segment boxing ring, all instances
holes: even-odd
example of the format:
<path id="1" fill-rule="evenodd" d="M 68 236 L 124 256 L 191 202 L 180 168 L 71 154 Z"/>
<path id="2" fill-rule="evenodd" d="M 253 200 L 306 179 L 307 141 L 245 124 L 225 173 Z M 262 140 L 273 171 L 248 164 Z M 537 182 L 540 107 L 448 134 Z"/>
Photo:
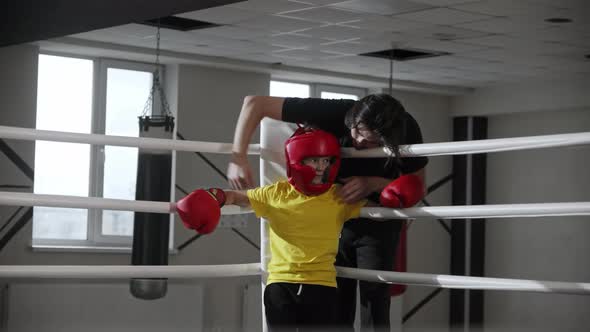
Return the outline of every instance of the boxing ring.
<path id="1" fill-rule="evenodd" d="M 0 278 L 144 278 L 166 277 L 189 279 L 194 278 L 244 276 L 259 274 L 264 270 L 259 262 L 254 264 L 191 266 L 1 266 Z M 418 218 L 425 223 L 428 218 L 458 219 L 473 218 L 496 219 L 510 217 L 567 216 L 590 215 L 590 202 L 565 202 L 558 203 L 514 204 L 416 207 L 404 209 L 372 208 L 362 208 L 361 216 L 376 219 L 403 218 Z M 338 275 L 365 280 L 450 288 L 474 289 L 516 290 L 545 292 L 550 291 L 583 294 L 590 294 L 590 283 L 559 282 L 409 273 L 338 268 Z M 30 141 L 42 140 L 48 141 L 134 147 L 142 149 L 183 151 L 230 154 L 232 145 L 228 143 L 141 138 L 63 132 L 4 126 L 0 126 L 0 138 Z M 421 156 L 435 156 L 497 152 L 590 144 L 590 132 L 455 142 L 431 143 L 402 146 L 400 150 L 402 157 Z M 12 192 L 0 192 L 0 205 L 103 209 L 168 214 L 174 212 L 173 203 L 149 201 L 139 201 L 58 195 L 47 195 Z M 268 182 L 274 181 L 269 170 L 283 162 L 282 139 L 290 135 L 289 126 L 265 125 L 266 118 L 262 125 L 261 144 L 250 144 L 248 154 L 261 156 L 261 178 Z M 351 148 L 343 148 L 343 157 L 379 157 L 388 152 L 384 149 L 356 150 Z M 226 206 L 222 208 L 222 215 L 248 213 L 249 210 L 233 206 Z M 278 141 L 281 148 L 267 146 Z M 552 287 L 541 287 L 541 285 L 552 285 Z"/>
<path id="2" fill-rule="evenodd" d="M 266 265 L 269 259 L 268 231 L 266 222 L 261 220 L 261 262 L 245 264 L 211 265 L 190 266 L 186 265 L 165 266 L 57 265 L 45 266 L 5 265 L 0 268 L 0 279 L 107 279 L 152 278 L 189 279 L 254 276 L 260 275 L 265 280 Z M 456 289 L 522 291 L 529 292 L 575 294 L 590 295 L 590 282 L 571 282 L 480 277 L 368 270 L 337 267 L 338 276 L 368 281 Z M 590 202 L 579 202 L 448 206 L 427 206 L 404 209 L 362 208 L 361 216 L 375 219 L 408 218 L 423 222 L 438 218 L 445 219 L 474 219 L 523 218 L 545 216 L 573 216 L 590 215 Z M 138 138 L 61 132 L 14 127 L 0 126 L 0 138 L 30 141 L 40 140 L 61 142 L 134 147 L 141 149 L 227 154 L 231 153 L 232 145 L 227 143 L 173 140 L 152 138 Z M 418 144 L 401 146 L 401 157 L 458 155 L 574 146 L 590 144 L 590 132 L 579 133 L 453 142 Z M 138 201 L 57 195 L 45 195 L 11 192 L 0 192 L 0 205 L 103 209 L 166 214 L 175 213 L 174 202 Z M 284 159 L 282 142 L 291 134 L 290 126 L 271 123 L 265 119 L 261 127 L 261 143 L 249 145 L 248 154 L 260 156 L 260 176 L 262 185 L 274 182 L 284 173 L 282 166 Z M 389 152 L 384 149 L 357 150 L 344 148 L 343 157 L 379 157 Z M 250 211 L 233 206 L 226 206 L 222 208 L 222 215 L 250 213 Z"/>

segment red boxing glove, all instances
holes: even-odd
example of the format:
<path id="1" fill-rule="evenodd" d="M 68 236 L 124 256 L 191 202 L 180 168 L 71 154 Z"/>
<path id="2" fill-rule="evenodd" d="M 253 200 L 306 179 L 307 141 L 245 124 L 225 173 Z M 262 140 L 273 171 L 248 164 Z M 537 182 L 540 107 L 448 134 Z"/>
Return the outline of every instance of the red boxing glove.
<path id="1" fill-rule="evenodd" d="M 382 191 L 380 197 L 380 202 L 382 206 L 393 208 L 408 208 L 418 203 L 425 195 L 424 186 L 421 178 L 412 174 L 407 175 L 403 175 L 388 184 Z"/>
<path id="2" fill-rule="evenodd" d="M 196 230 L 199 234 L 209 234 L 215 230 L 219 222 L 221 214 L 221 208 L 225 203 L 226 198 L 223 190 L 216 188 L 211 188 L 206 190 L 200 189 L 194 191 L 185 197 L 179 200 L 176 204 L 176 211 L 187 228 Z"/>

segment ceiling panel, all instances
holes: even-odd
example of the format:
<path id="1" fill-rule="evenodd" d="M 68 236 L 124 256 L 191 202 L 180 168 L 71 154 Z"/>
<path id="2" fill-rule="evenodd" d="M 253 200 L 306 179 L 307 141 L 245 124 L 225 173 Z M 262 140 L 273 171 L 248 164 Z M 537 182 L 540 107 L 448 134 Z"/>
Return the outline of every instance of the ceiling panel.
<path id="1" fill-rule="evenodd" d="M 363 0 L 340 1 L 319 0 L 251 0 L 203 10 L 184 12 L 179 16 L 223 24 L 217 27 L 189 32 L 182 32 L 162 29 L 162 49 L 190 54 L 212 56 L 270 64 L 281 63 L 285 65 L 332 72 L 370 76 L 387 81 L 390 63 L 387 59 L 365 57 L 358 54 L 389 49 L 395 47 L 447 52 L 452 54 L 394 63 L 394 75 L 399 79 L 428 84 L 447 84 L 455 86 L 475 87 L 527 79 L 544 79 L 550 77 L 590 75 L 590 24 L 589 1 L 567 0 Z M 137 24 L 125 24 L 73 35 L 76 44 L 63 49 L 80 48 L 81 41 L 96 41 L 144 48 L 149 55 L 155 46 L 155 28 Z M 571 23 L 559 24 L 547 22 L 549 17 L 562 17 L 572 19 Z"/>
<path id="2" fill-rule="evenodd" d="M 257 17 L 260 15 L 258 12 L 246 10 L 229 6 L 223 6 L 185 13 L 182 13 L 175 16 L 219 24 L 228 24 L 235 23 Z"/>
<path id="3" fill-rule="evenodd" d="M 427 38 L 445 41 L 458 40 L 472 38 L 477 38 L 486 36 L 490 35 L 490 33 L 473 30 L 441 25 L 433 25 L 424 28 L 420 28 L 406 31 L 403 32 L 411 38 Z"/>
<path id="4" fill-rule="evenodd" d="M 445 8 L 436 8 L 432 9 L 395 15 L 399 18 L 422 22 L 444 25 L 451 25 L 461 23 L 472 22 L 491 18 L 491 15 L 478 14 L 457 10 Z"/>
<path id="5" fill-rule="evenodd" d="M 373 34 L 373 32 L 367 30 L 348 27 L 344 26 L 331 25 L 323 26 L 302 31 L 299 33 L 306 35 L 329 40 L 346 40 L 357 39 L 363 37 L 369 36 Z"/>
<path id="6" fill-rule="evenodd" d="M 520 32 L 534 32 L 541 28 L 545 28 L 546 24 L 540 23 L 536 24 L 529 22 L 524 23 L 518 20 L 512 19 L 505 17 L 497 17 L 495 18 L 473 22 L 459 24 L 455 26 L 465 29 L 476 31 L 499 34 L 508 34 Z"/>
<path id="7" fill-rule="evenodd" d="M 419 22 L 406 20 L 399 18 L 395 18 L 388 16 L 374 15 L 368 14 L 363 16 L 358 20 L 340 24 L 339 25 L 358 28 L 373 31 L 381 32 L 386 31 L 401 32 L 430 27 L 434 25 L 424 22 Z"/>
<path id="8" fill-rule="evenodd" d="M 307 8 L 314 7 L 314 5 L 309 3 L 281 0 L 249 0 L 229 5 L 229 7 L 232 7 L 245 10 L 258 12 L 260 13 L 273 14 L 285 12 Z"/>
<path id="9" fill-rule="evenodd" d="M 357 42 L 351 42 L 337 42 L 315 46 L 314 49 L 318 49 L 323 51 L 336 53 L 347 54 L 359 54 L 371 52 L 381 51 L 383 49 L 377 45 Z"/>
<path id="10" fill-rule="evenodd" d="M 481 1 L 479 0 L 412 0 L 413 2 L 425 4 L 438 7 L 445 7 L 458 4 L 463 4 L 467 3 Z"/>
<path id="11" fill-rule="evenodd" d="M 319 45 L 326 42 L 326 40 L 320 38 L 307 36 L 302 34 L 293 33 L 291 34 L 282 34 L 276 35 L 264 40 L 267 42 L 272 44 L 281 46 L 285 48 L 304 48 Z"/>
<path id="12" fill-rule="evenodd" d="M 351 10 L 365 13 L 369 13 L 383 15 L 390 15 L 408 12 L 418 11 L 423 9 L 432 8 L 432 6 L 415 2 L 414 1 L 400 0 L 393 1 L 389 0 L 355 0 L 351 1 L 347 1 L 333 5 L 334 7 L 338 8 Z"/>
<path id="13" fill-rule="evenodd" d="M 320 23 L 313 22 L 297 19 L 272 15 L 262 15 L 255 18 L 240 22 L 239 26 L 241 26 L 266 30 L 273 34 L 280 33 L 294 32 L 302 30 L 321 26 Z"/>
<path id="14" fill-rule="evenodd" d="M 487 49 L 490 47 L 486 45 L 472 45 L 459 42 L 451 41 L 444 41 L 429 39 L 423 38 L 425 39 L 416 39 L 408 41 L 400 46 L 402 47 L 419 49 L 432 51 L 445 52 L 453 54 L 467 53 L 480 50 Z"/>
<path id="15" fill-rule="evenodd" d="M 331 23 L 331 24 L 361 20 L 361 14 L 339 9 L 335 8 L 325 7 L 313 7 L 305 9 L 294 11 L 285 12 L 281 13 L 281 16 L 284 16 L 306 20 L 323 23 Z"/>
<path id="16" fill-rule="evenodd" d="M 456 9 L 468 12 L 504 17 L 521 16 L 534 15 L 534 13 L 542 12 L 544 13 L 553 11 L 556 9 L 545 4 L 533 4 L 527 1 L 499 0 L 484 0 L 480 1 L 463 4 L 459 4 L 452 7 Z"/>
<path id="17" fill-rule="evenodd" d="M 265 38 L 271 36 L 269 32 L 265 30 L 252 28 L 248 28 L 232 26 L 221 26 L 213 28 L 200 30 L 189 32 L 194 36 L 200 36 L 204 35 L 211 36 L 217 36 L 231 39 L 246 40 L 257 40 Z"/>

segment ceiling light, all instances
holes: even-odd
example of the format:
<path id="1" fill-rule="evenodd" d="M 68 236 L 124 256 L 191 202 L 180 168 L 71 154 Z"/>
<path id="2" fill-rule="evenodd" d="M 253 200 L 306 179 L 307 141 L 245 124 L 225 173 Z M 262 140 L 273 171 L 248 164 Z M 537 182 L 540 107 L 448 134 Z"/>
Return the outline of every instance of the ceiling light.
<path id="1" fill-rule="evenodd" d="M 454 34 L 450 33 L 434 33 L 433 36 L 436 39 L 442 41 L 450 41 L 455 39 L 458 37 Z"/>

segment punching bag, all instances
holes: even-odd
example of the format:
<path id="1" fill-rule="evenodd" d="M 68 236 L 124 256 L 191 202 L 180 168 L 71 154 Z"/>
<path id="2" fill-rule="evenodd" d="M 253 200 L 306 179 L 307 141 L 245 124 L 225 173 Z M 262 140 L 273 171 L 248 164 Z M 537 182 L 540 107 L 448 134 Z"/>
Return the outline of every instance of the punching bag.
<path id="1" fill-rule="evenodd" d="M 168 265 L 170 215 L 166 214 L 135 212 L 134 217 L 133 243 L 132 250 L 132 265 Z M 139 149 L 136 189 L 136 200 L 171 202 L 171 183 L 172 151 Z M 150 117 L 144 115 L 140 118 L 140 137 L 159 138 L 171 139 L 173 134 L 174 118 L 170 116 Z M 167 291 L 167 279 L 136 279 L 130 279 L 130 292 L 136 298 L 149 300 L 163 298 Z"/>
<path id="2" fill-rule="evenodd" d="M 404 221 L 400 232 L 400 236 L 396 250 L 396 255 L 395 260 L 394 267 L 393 271 L 398 272 L 407 272 L 407 236 L 408 222 Z M 400 295 L 404 293 L 408 285 L 402 284 L 392 284 L 390 290 L 390 296 L 396 296 Z"/>

